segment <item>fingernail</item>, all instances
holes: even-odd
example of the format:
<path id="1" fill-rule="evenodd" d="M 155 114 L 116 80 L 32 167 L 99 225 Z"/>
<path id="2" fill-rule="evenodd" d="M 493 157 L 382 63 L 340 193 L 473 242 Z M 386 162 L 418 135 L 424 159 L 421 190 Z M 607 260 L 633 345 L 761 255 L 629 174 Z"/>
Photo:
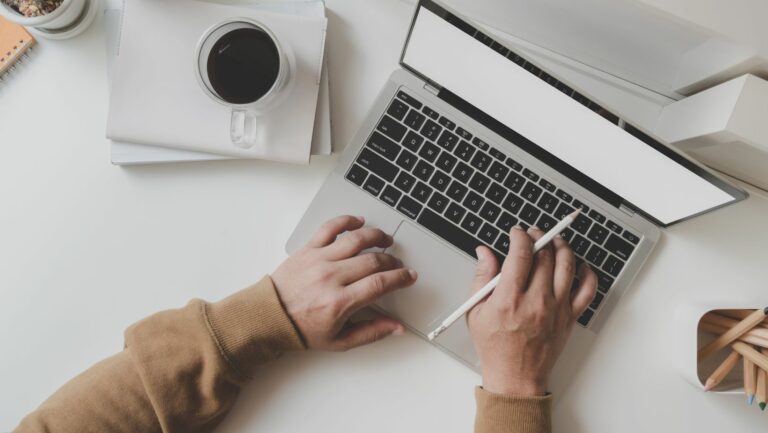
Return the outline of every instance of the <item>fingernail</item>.
<path id="1" fill-rule="evenodd" d="M 518 224 L 514 226 L 513 225 L 513 229 L 522 231 L 523 230 L 521 226 Z"/>
<path id="2" fill-rule="evenodd" d="M 363 216 L 359 216 L 355 217 L 361 222 L 359 223 L 365 223 L 365 217 Z"/>
<path id="3" fill-rule="evenodd" d="M 416 280 L 418 277 L 418 275 L 416 271 L 412 269 L 409 269 L 408 272 L 412 280 Z"/>
<path id="4" fill-rule="evenodd" d="M 403 335 L 406 333 L 406 330 L 404 326 L 400 325 L 399 327 L 395 329 L 392 333 L 392 335 L 398 336 Z"/>

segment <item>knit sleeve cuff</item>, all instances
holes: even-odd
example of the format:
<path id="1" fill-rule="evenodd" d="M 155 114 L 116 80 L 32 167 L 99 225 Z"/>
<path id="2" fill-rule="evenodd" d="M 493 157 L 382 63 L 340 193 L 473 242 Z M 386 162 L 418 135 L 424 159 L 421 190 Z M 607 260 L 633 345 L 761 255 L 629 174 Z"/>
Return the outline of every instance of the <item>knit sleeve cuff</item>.
<path id="1" fill-rule="evenodd" d="M 277 358 L 287 351 L 304 350 L 305 346 L 298 332 L 284 308 L 270 277 L 266 275 L 261 281 L 218 302 L 204 304 L 204 313 L 209 331 L 218 345 L 221 352 L 233 369 L 245 377 L 250 377 L 254 369 L 258 365 Z"/>
<path id="2" fill-rule="evenodd" d="M 475 393 L 477 408 L 475 432 L 480 433 L 510 432 L 517 433 L 551 433 L 551 404 L 552 398 L 551 394 L 538 397 L 530 397 L 496 394 L 486 391 L 481 387 L 477 387 Z"/>

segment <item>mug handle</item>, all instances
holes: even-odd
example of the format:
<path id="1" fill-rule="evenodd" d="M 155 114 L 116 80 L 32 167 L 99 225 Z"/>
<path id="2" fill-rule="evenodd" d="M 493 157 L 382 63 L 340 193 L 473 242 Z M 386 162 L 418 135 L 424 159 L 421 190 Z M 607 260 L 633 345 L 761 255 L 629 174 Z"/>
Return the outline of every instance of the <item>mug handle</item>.
<path id="1" fill-rule="evenodd" d="M 251 111 L 240 109 L 233 109 L 231 114 L 230 133 L 231 142 L 236 146 L 245 149 L 250 149 L 255 144 L 256 130 L 256 116 Z"/>

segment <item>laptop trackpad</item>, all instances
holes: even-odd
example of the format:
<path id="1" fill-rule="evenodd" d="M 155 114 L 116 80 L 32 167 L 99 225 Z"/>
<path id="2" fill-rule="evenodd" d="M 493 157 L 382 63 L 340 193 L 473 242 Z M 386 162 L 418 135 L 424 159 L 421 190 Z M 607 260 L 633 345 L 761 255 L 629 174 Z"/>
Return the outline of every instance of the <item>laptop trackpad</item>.
<path id="1" fill-rule="evenodd" d="M 405 266 L 417 270 L 419 277 L 415 285 L 395 292 L 383 298 L 376 304 L 389 314 L 402 321 L 414 330 L 424 335 L 428 334 L 441 320 L 466 300 L 474 274 L 474 262 L 465 255 L 455 251 L 429 233 L 406 221 L 402 221 L 394 234 L 394 244 L 386 252 L 401 259 Z M 469 343 L 465 323 L 454 324 L 457 339 L 462 340 L 460 346 Z M 445 332 L 445 341 L 442 336 L 437 341 L 443 345 L 450 342 L 453 332 Z M 455 351 L 458 341 L 451 341 L 448 348 Z"/>

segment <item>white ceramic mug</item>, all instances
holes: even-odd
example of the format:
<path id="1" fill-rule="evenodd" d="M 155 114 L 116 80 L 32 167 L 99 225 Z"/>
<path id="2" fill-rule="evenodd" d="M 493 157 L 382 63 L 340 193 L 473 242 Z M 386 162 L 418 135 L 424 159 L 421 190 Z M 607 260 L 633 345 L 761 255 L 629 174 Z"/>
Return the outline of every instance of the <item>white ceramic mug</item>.
<path id="1" fill-rule="evenodd" d="M 256 134 L 267 125 L 259 125 L 260 116 L 280 103 L 290 91 L 292 57 L 289 50 L 281 44 L 268 27 L 252 19 L 238 17 L 225 20 L 209 28 L 200 38 L 195 53 L 195 72 L 199 83 L 208 96 L 223 105 L 231 108 L 230 135 L 231 141 L 235 146 L 246 149 L 253 147 L 259 140 Z"/>

